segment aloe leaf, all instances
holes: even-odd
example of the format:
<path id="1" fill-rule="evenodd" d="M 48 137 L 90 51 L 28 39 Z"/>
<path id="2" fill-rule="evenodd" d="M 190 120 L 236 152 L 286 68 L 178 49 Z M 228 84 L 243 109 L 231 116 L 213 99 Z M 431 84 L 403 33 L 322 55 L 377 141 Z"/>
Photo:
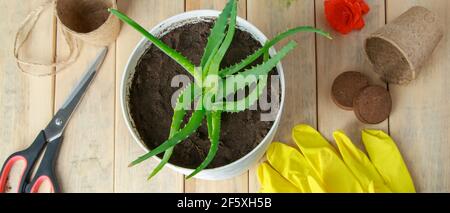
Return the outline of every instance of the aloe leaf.
<path id="1" fill-rule="evenodd" d="M 133 20 L 124 14 L 117 10 L 110 8 L 109 7 L 108 11 L 135 29 L 143 35 L 148 39 L 157 47 L 166 54 L 174 60 L 179 64 L 193 76 L 197 79 L 200 77 L 195 74 L 194 67 L 193 63 L 188 60 L 188 59 L 178 52 L 167 45 L 159 39 L 154 36 Z"/>
<path id="2" fill-rule="evenodd" d="M 273 57 L 269 59 L 263 63 L 245 71 L 238 74 L 241 75 L 245 78 L 248 76 L 252 75 L 256 76 L 267 75 L 285 56 L 297 46 L 297 42 L 291 41 L 286 45 Z M 213 109 L 217 110 L 218 109 L 222 109 L 228 112 L 235 112 L 245 110 L 252 105 L 245 105 L 245 103 L 253 103 L 259 99 L 260 94 L 255 89 L 253 95 L 254 97 L 257 92 L 256 100 L 252 97 L 247 97 L 238 101 L 234 102 L 222 102 L 214 103 Z M 238 85 L 231 90 L 227 90 L 223 93 L 223 87 L 219 92 L 224 94 L 224 98 L 230 95 L 235 94 L 238 90 L 243 89 L 248 85 L 252 84 L 257 83 L 257 78 L 254 78 L 254 80 L 245 84 Z M 225 81 L 221 85 L 226 85 L 226 78 L 221 81 Z M 246 106 L 244 107 L 238 108 L 235 106 Z M 231 108 L 237 110 L 228 110 Z M 261 88 L 262 85 L 257 85 Z M 224 106 L 227 107 L 229 108 L 224 108 Z"/>
<path id="3" fill-rule="evenodd" d="M 147 179 L 148 180 L 152 179 L 155 175 L 159 173 L 162 169 L 167 164 L 170 159 L 170 158 L 173 153 L 174 147 L 170 147 L 172 148 L 167 149 L 164 153 L 163 157 L 160 162 L 153 170 Z"/>
<path id="4" fill-rule="evenodd" d="M 217 74 L 222 60 L 233 40 L 236 29 L 237 7 L 237 2 L 235 1 L 229 1 L 229 5 L 230 4 L 232 3 L 232 7 L 230 15 L 230 22 L 225 38 L 221 44 L 219 48 L 215 54 L 213 55 L 211 63 L 206 73 L 204 74 L 209 75 L 207 74 L 213 75 Z M 213 118 L 213 116 L 211 112 L 210 112 L 206 114 L 207 121 L 208 135 L 209 139 L 212 140 Z"/>
<path id="5" fill-rule="evenodd" d="M 193 84 L 189 84 L 180 94 L 177 100 L 177 102 L 174 110 L 174 114 L 172 118 L 172 121 L 170 129 L 169 138 L 171 138 L 178 132 L 181 125 L 183 121 L 184 116 L 186 115 L 186 111 L 183 105 L 183 101 L 185 96 L 188 92 L 191 93 L 191 100 L 195 100 L 195 94 L 197 94 L 195 90 L 197 85 Z M 174 147 L 171 147 L 165 151 L 164 155 L 159 164 L 154 168 L 152 172 L 149 176 L 148 179 L 150 179 L 156 175 L 168 162 L 173 152 Z"/>
<path id="6" fill-rule="evenodd" d="M 212 131 L 212 117 L 211 112 L 207 112 L 206 115 L 207 125 L 208 133 L 208 137 L 211 141 Z"/>
<path id="7" fill-rule="evenodd" d="M 164 142 L 159 146 L 147 153 L 141 156 L 137 159 L 134 161 L 130 163 L 129 167 L 133 166 L 142 162 L 150 158 L 163 152 L 179 143 L 184 140 L 197 130 L 200 126 L 202 121 L 205 114 L 205 110 L 196 110 L 192 115 L 186 126 L 179 131 L 172 137 Z"/>
<path id="8" fill-rule="evenodd" d="M 211 163 L 215 156 L 218 150 L 218 147 L 220 135 L 221 116 L 222 112 L 220 111 L 213 111 L 212 113 L 211 111 L 212 129 L 212 133 L 210 141 L 211 141 L 211 145 L 208 153 L 205 159 L 191 174 L 186 177 L 188 179 L 192 177 L 201 171 L 205 168 Z"/>
<path id="9" fill-rule="evenodd" d="M 263 58 L 263 62 L 265 62 L 270 59 L 270 55 L 268 51 L 264 52 Z"/>
<path id="10" fill-rule="evenodd" d="M 224 111 L 225 112 L 238 112 L 243 111 L 247 109 L 258 101 L 259 97 L 261 96 L 263 92 L 265 87 L 267 86 L 268 76 L 266 75 L 264 76 L 260 76 L 260 79 L 255 88 L 246 97 L 242 99 L 237 101 L 225 102 L 221 102 L 215 103 L 212 108 L 216 110 L 220 109 Z"/>
<path id="11" fill-rule="evenodd" d="M 206 113 L 207 127 L 208 133 L 208 137 L 210 141 L 212 140 L 213 128 L 213 118 L 212 113 L 213 112 L 209 111 Z"/>
<path id="12" fill-rule="evenodd" d="M 226 36 L 217 52 L 213 57 L 211 64 L 208 70 L 209 73 L 213 75 L 217 75 L 221 63 L 225 55 L 231 44 L 235 34 L 236 29 L 237 9 L 237 5 L 236 1 L 234 1 L 231 12 L 230 16 L 230 20 Z"/>
<path id="13" fill-rule="evenodd" d="M 219 48 L 225 36 L 225 30 L 227 26 L 227 22 L 230 15 L 232 9 L 232 5 L 237 1 L 235 0 L 230 0 L 225 7 L 219 16 L 216 20 L 214 25 L 208 38 L 208 41 L 203 55 L 201 61 L 201 66 L 204 70 L 205 71 L 207 69 L 208 65 L 211 61 L 212 57 Z"/>
<path id="14" fill-rule="evenodd" d="M 224 77 L 228 75 L 231 75 L 238 72 L 249 65 L 257 59 L 263 54 L 268 51 L 273 46 L 285 38 L 294 34 L 301 32 L 313 32 L 331 39 L 331 36 L 327 33 L 319 29 L 314 28 L 309 26 L 301 26 L 303 27 L 299 27 L 291 29 L 282 33 L 275 37 L 271 40 L 265 43 L 265 45 L 261 48 L 255 52 L 239 63 L 236 64 L 222 70 L 219 73 L 221 77 Z"/>
<path id="15" fill-rule="evenodd" d="M 285 56 L 297 46 L 297 44 L 295 41 L 291 41 L 283 47 L 277 54 L 265 62 L 256 66 L 239 73 L 240 76 L 241 74 L 244 78 L 250 75 L 264 75 L 271 71 Z"/>
<path id="16" fill-rule="evenodd" d="M 251 106 L 256 103 L 256 102 L 263 93 L 264 89 L 267 85 L 268 77 L 268 75 L 260 75 L 260 78 L 258 83 L 253 91 L 246 97 L 244 99 L 232 102 L 216 103 L 215 107 L 220 107 L 224 110 L 222 111 L 231 112 L 237 112 L 242 111 L 247 109 Z M 266 51 L 263 56 L 263 61 L 266 62 L 270 59 L 270 55 L 268 51 Z"/>
<path id="17" fill-rule="evenodd" d="M 149 180 L 157 174 L 168 162 L 169 161 L 174 149 L 174 147 L 171 147 L 165 151 L 163 157 L 160 162 L 153 170 L 149 176 L 148 179 Z M 176 122 L 172 121 L 171 129 L 170 131 L 169 138 L 173 137 L 174 134 L 178 131 L 179 127 L 179 125 L 177 129 L 174 125 L 174 123 Z M 184 117 L 184 116 L 186 112 L 185 110 L 174 111 L 173 121 L 176 118 L 174 117 L 180 116 Z M 178 113 L 180 115 L 175 115 Z"/>

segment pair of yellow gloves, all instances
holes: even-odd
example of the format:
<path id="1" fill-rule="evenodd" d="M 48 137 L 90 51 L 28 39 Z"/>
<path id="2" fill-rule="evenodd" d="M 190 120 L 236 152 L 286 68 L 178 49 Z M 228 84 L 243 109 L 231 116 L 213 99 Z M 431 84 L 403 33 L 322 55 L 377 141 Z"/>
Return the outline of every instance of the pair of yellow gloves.
<path id="1" fill-rule="evenodd" d="M 414 185 L 407 168 L 397 147 L 392 139 L 382 131 L 374 130 L 362 130 L 362 141 L 369 156 L 356 147 L 342 131 L 335 131 L 333 136 L 338 147 L 339 152 L 318 132 L 313 128 L 307 125 L 297 125 L 292 132 L 292 136 L 300 151 L 283 143 L 275 142 L 271 144 L 266 154 L 267 162 L 260 164 L 258 168 L 258 177 L 261 187 L 260 192 L 415 192 Z"/>

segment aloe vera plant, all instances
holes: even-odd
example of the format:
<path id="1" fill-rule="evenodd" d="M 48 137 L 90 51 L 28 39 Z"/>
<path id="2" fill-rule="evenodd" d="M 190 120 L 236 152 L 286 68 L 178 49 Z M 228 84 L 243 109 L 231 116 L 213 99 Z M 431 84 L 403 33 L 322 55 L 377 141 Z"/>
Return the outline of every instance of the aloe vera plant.
<path id="1" fill-rule="evenodd" d="M 117 10 L 109 9 L 111 13 L 141 33 L 157 47 L 183 67 L 188 73 L 194 77 L 194 81 L 183 90 L 178 98 L 174 111 L 168 139 L 159 146 L 133 161 L 130 166 L 135 165 L 164 152 L 162 160 L 152 172 L 149 179 L 159 172 L 170 159 L 174 147 L 195 132 L 205 118 L 208 130 L 208 137 L 211 143 L 210 149 L 205 159 L 187 178 L 194 176 L 209 165 L 217 153 L 220 136 L 221 116 L 223 112 L 236 112 L 246 110 L 257 101 L 267 83 L 268 73 L 292 50 L 298 45 L 293 40 L 286 44 L 274 57 L 269 57 L 269 50 L 280 41 L 289 36 L 301 32 L 313 32 L 331 39 L 329 34 L 313 27 L 305 26 L 294 28 L 280 34 L 266 43 L 258 50 L 239 63 L 227 68 L 220 69 L 220 65 L 233 39 L 236 30 L 237 14 L 237 0 L 230 0 L 216 20 L 212 29 L 199 66 L 196 66 L 181 54 L 167 45 L 147 31 L 133 20 Z M 223 97 L 227 97 L 248 86 L 254 84 L 258 85 L 247 97 L 237 101 L 223 101 Z M 240 75 L 244 77 L 253 76 L 252 81 L 240 84 L 232 89 L 224 90 L 224 86 L 234 75 Z M 191 116 L 186 124 L 182 126 L 186 111 L 185 104 L 190 104 L 199 99 Z M 262 63 L 249 69 L 244 69 L 260 57 L 264 59 Z"/>

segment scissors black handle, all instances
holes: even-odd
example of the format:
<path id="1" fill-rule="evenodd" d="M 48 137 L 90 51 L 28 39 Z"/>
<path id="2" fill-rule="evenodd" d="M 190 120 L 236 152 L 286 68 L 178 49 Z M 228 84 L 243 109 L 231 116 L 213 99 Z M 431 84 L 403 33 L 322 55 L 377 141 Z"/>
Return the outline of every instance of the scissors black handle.
<path id="1" fill-rule="evenodd" d="M 20 181 L 18 185 L 17 192 L 38 192 L 40 184 L 48 179 L 51 183 L 53 192 L 60 192 L 60 190 L 54 175 L 55 161 L 62 139 L 61 137 L 56 139 L 50 143 L 47 142 L 44 131 L 41 131 L 31 145 L 26 149 L 15 153 L 8 157 L 2 168 L 0 175 L 0 193 L 7 192 L 7 187 L 8 177 L 13 165 L 19 161 L 25 161 L 25 167 L 21 170 Z M 35 166 L 40 155 L 47 145 L 47 149 L 32 181 L 30 181 L 34 166 Z"/>
<path id="2" fill-rule="evenodd" d="M 38 167 L 36 173 L 30 183 L 26 185 L 25 192 L 30 193 L 35 193 L 39 192 L 39 189 L 42 183 L 46 181 L 49 181 L 51 185 L 51 192 L 57 193 L 61 192 L 55 173 L 56 162 L 58 155 L 62 142 L 62 136 L 52 141 L 47 143 L 46 149 L 41 162 Z"/>

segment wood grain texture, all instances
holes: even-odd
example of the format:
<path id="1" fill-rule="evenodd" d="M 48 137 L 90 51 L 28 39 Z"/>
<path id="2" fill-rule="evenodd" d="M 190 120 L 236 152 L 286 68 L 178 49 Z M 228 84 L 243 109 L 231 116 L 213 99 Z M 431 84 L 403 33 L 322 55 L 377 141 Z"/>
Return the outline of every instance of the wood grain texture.
<path id="1" fill-rule="evenodd" d="M 450 0 L 365 0 L 371 5 L 371 12 L 365 16 L 366 26 L 363 30 L 343 36 L 334 32 L 332 41 L 310 34 L 300 34 L 291 38 L 299 42 L 299 47 L 282 62 L 286 78 L 287 94 L 284 112 L 276 140 L 291 143 L 291 129 L 295 124 L 306 123 L 316 127 L 330 140 L 333 130 L 344 129 L 359 147 L 360 128 L 374 128 L 388 131 L 397 143 L 409 168 L 419 192 L 450 192 L 450 101 L 449 97 L 450 41 L 448 37 L 449 29 L 445 28 L 445 37 L 417 79 L 407 86 L 388 85 L 394 102 L 390 121 L 377 125 L 362 125 L 353 114 L 336 107 L 330 96 L 331 84 L 337 75 L 348 70 L 359 70 L 369 75 L 374 84 L 385 85 L 373 71 L 363 51 L 364 38 L 414 5 L 422 5 L 437 13 L 445 26 L 450 25 Z M 73 117 L 64 135 L 64 141 L 58 161 L 57 173 L 64 192 L 256 192 L 259 188 L 254 168 L 240 177 L 224 181 L 202 181 L 193 179 L 185 181 L 183 176 L 167 168 L 149 182 L 145 178 L 157 163 L 152 159 L 132 169 L 126 166 L 144 151 L 134 142 L 124 123 L 119 101 L 119 86 L 127 60 L 138 41 L 142 38 L 140 34 L 126 25 L 122 25 L 122 31 L 116 43 L 111 45 L 107 58 L 100 71 Z M 37 134 L 48 122 L 79 80 L 88 65 L 100 49 L 86 43 L 82 48 L 78 61 L 55 77 L 35 77 L 23 74 L 17 68 L 12 56 L 13 39 L 19 23 L 35 8 L 45 1 L 41 0 L 27 2 L 0 0 L 0 12 L 4 17 L 0 24 L 0 80 L 0 164 L 12 153 L 29 146 Z M 301 25 L 315 25 L 328 31 L 335 32 L 327 25 L 323 12 L 323 0 L 239 0 L 239 16 L 246 18 L 270 38 L 286 29 Z M 186 10 L 205 9 L 222 9 L 227 0 L 118 0 L 119 9 L 149 29 L 166 18 Z M 47 10 L 40 19 L 28 42 L 24 46 L 21 56 L 43 62 L 65 58 L 68 50 L 51 10 Z"/>
<path id="2" fill-rule="evenodd" d="M 248 192 L 248 172 L 246 172 L 239 176 L 232 179 L 221 181 L 207 181 L 203 180 L 191 179 L 185 181 L 185 191 L 188 192 Z M 186 7 L 187 11 L 189 10 L 206 9 L 222 10 L 226 4 L 227 0 L 186 0 Z M 238 4 L 238 16 L 239 16 L 245 19 L 246 17 L 246 1 L 241 0 Z"/>
<path id="3" fill-rule="evenodd" d="M 287 39 L 277 46 L 278 49 L 289 40 L 295 40 L 299 45 L 296 49 L 289 54 L 282 62 L 284 73 L 286 80 L 286 90 L 285 105 L 280 125 L 275 140 L 287 143 L 293 143 L 291 140 L 291 128 L 295 125 L 301 123 L 306 123 L 315 126 L 317 121 L 316 114 L 316 95 L 315 36 L 311 33 L 302 33 Z M 314 2 L 301 0 L 289 1 L 257 0 L 248 0 L 248 20 L 257 27 L 269 38 L 271 38 L 284 31 L 290 28 L 303 25 L 314 26 Z M 249 192 L 257 192 L 259 187 L 256 177 L 256 166 L 249 173 Z"/>
<path id="4" fill-rule="evenodd" d="M 34 1 L 24 4 L 20 1 L 16 1 L 0 0 L 0 13 L 3 17 L 0 26 L 0 72 L 0 163 L 3 163 L 10 154 L 28 147 L 33 141 L 41 129 L 45 127 L 52 116 L 53 112 L 53 77 L 36 77 L 21 73 L 17 67 L 12 53 L 14 38 L 20 24 L 27 15 L 35 8 L 42 4 L 45 1 Z M 55 30 L 55 19 L 50 9 L 43 13 L 34 30 L 20 52 L 21 58 L 28 59 L 32 59 L 39 62 L 48 63 L 54 60 L 55 50 L 54 44 Z M 47 69 L 35 70 L 35 71 L 50 72 L 53 70 Z M 27 67 L 23 67 L 28 70 L 33 68 Z"/>
<path id="5" fill-rule="evenodd" d="M 393 111 L 390 121 L 390 129 L 392 137 L 395 139 L 401 151 L 408 166 L 416 186 L 416 190 L 422 192 L 450 192 L 450 100 L 449 96 L 450 92 L 450 85 L 449 83 L 450 75 L 449 71 L 450 67 L 450 41 L 448 37 L 450 30 L 447 26 L 450 24 L 450 16 L 447 14 L 450 9 L 450 2 L 446 0 L 419 0 L 415 1 L 399 0 L 387 0 L 387 18 L 390 22 L 411 7 L 415 5 L 421 5 L 435 12 L 442 21 L 444 32 L 444 38 L 438 46 L 435 52 L 431 57 L 429 61 L 424 67 L 417 79 L 405 86 L 399 86 L 390 84 L 390 89 L 394 102 Z"/>
<path id="6" fill-rule="evenodd" d="M 60 152 L 60 156 L 58 160 L 57 169 L 61 186 L 64 192 L 113 192 L 114 134 L 114 97 L 115 61 L 115 45 L 114 43 L 109 46 L 107 55 L 97 75 L 86 92 L 84 97 L 71 118 L 64 134 L 64 140 Z M 59 109 L 64 102 L 85 73 L 87 68 L 92 62 L 100 51 L 100 47 L 81 42 L 82 43 L 80 55 L 76 62 L 60 72 L 58 66 L 55 84 L 55 110 Z M 68 52 L 68 47 L 64 40 L 61 30 L 63 26 L 58 22 L 57 51 L 57 58 L 65 58 Z"/>
<path id="7" fill-rule="evenodd" d="M 157 163 L 154 158 L 132 168 L 126 166 L 133 160 L 144 153 L 144 152 L 133 139 L 127 128 L 122 114 L 119 100 L 120 84 L 125 66 L 132 51 L 142 37 L 137 31 L 122 23 L 122 29 L 117 42 L 116 69 L 116 99 L 115 103 L 116 107 L 115 112 L 116 116 L 115 127 L 115 174 L 115 192 L 183 192 L 184 180 L 183 175 L 178 174 L 168 168 L 164 168 L 161 172 L 150 181 L 146 181 L 148 176 Z M 149 29 L 168 17 L 175 15 L 184 11 L 184 0 L 154 0 L 150 1 L 146 0 L 136 0 L 132 1 L 124 0 L 118 0 L 118 8 L 143 26 Z"/>
<path id="8" fill-rule="evenodd" d="M 331 96 L 331 87 L 334 80 L 338 75 L 346 71 L 359 71 L 369 76 L 371 83 L 386 86 L 371 69 L 370 62 L 368 61 L 363 48 L 364 40 L 368 35 L 385 24 L 385 5 L 383 0 L 367 0 L 371 10 L 364 18 L 367 25 L 360 31 L 355 31 L 347 35 L 341 35 L 328 26 L 324 13 L 324 0 L 316 0 L 316 13 L 317 27 L 332 33 L 333 40 L 329 40 L 318 36 L 317 43 L 317 64 L 318 124 L 318 128 L 323 135 L 332 141 L 332 133 L 336 130 L 344 130 L 356 145 L 361 146 L 360 139 L 361 129 L 366 128 L 371 128 L 388 130 L 388 122 L 386 121 L 377 125 L 365 125 L 358 121 L 353 111 L 345 111 L 337 107 L 333 102 Z"/>
<path id="9" fill-rule="evenodd" d="M 225 6 L 227 2 L 226 0 L 186 0 L 185 6 L 187 11 L 204 9 L 208 9 L 221 11 Z M 239 16 L 245 19 L 246 18 L 247 8 L 247 1 L 245 0 L 239 0 L 238 5 L 238 16 Z"/>

